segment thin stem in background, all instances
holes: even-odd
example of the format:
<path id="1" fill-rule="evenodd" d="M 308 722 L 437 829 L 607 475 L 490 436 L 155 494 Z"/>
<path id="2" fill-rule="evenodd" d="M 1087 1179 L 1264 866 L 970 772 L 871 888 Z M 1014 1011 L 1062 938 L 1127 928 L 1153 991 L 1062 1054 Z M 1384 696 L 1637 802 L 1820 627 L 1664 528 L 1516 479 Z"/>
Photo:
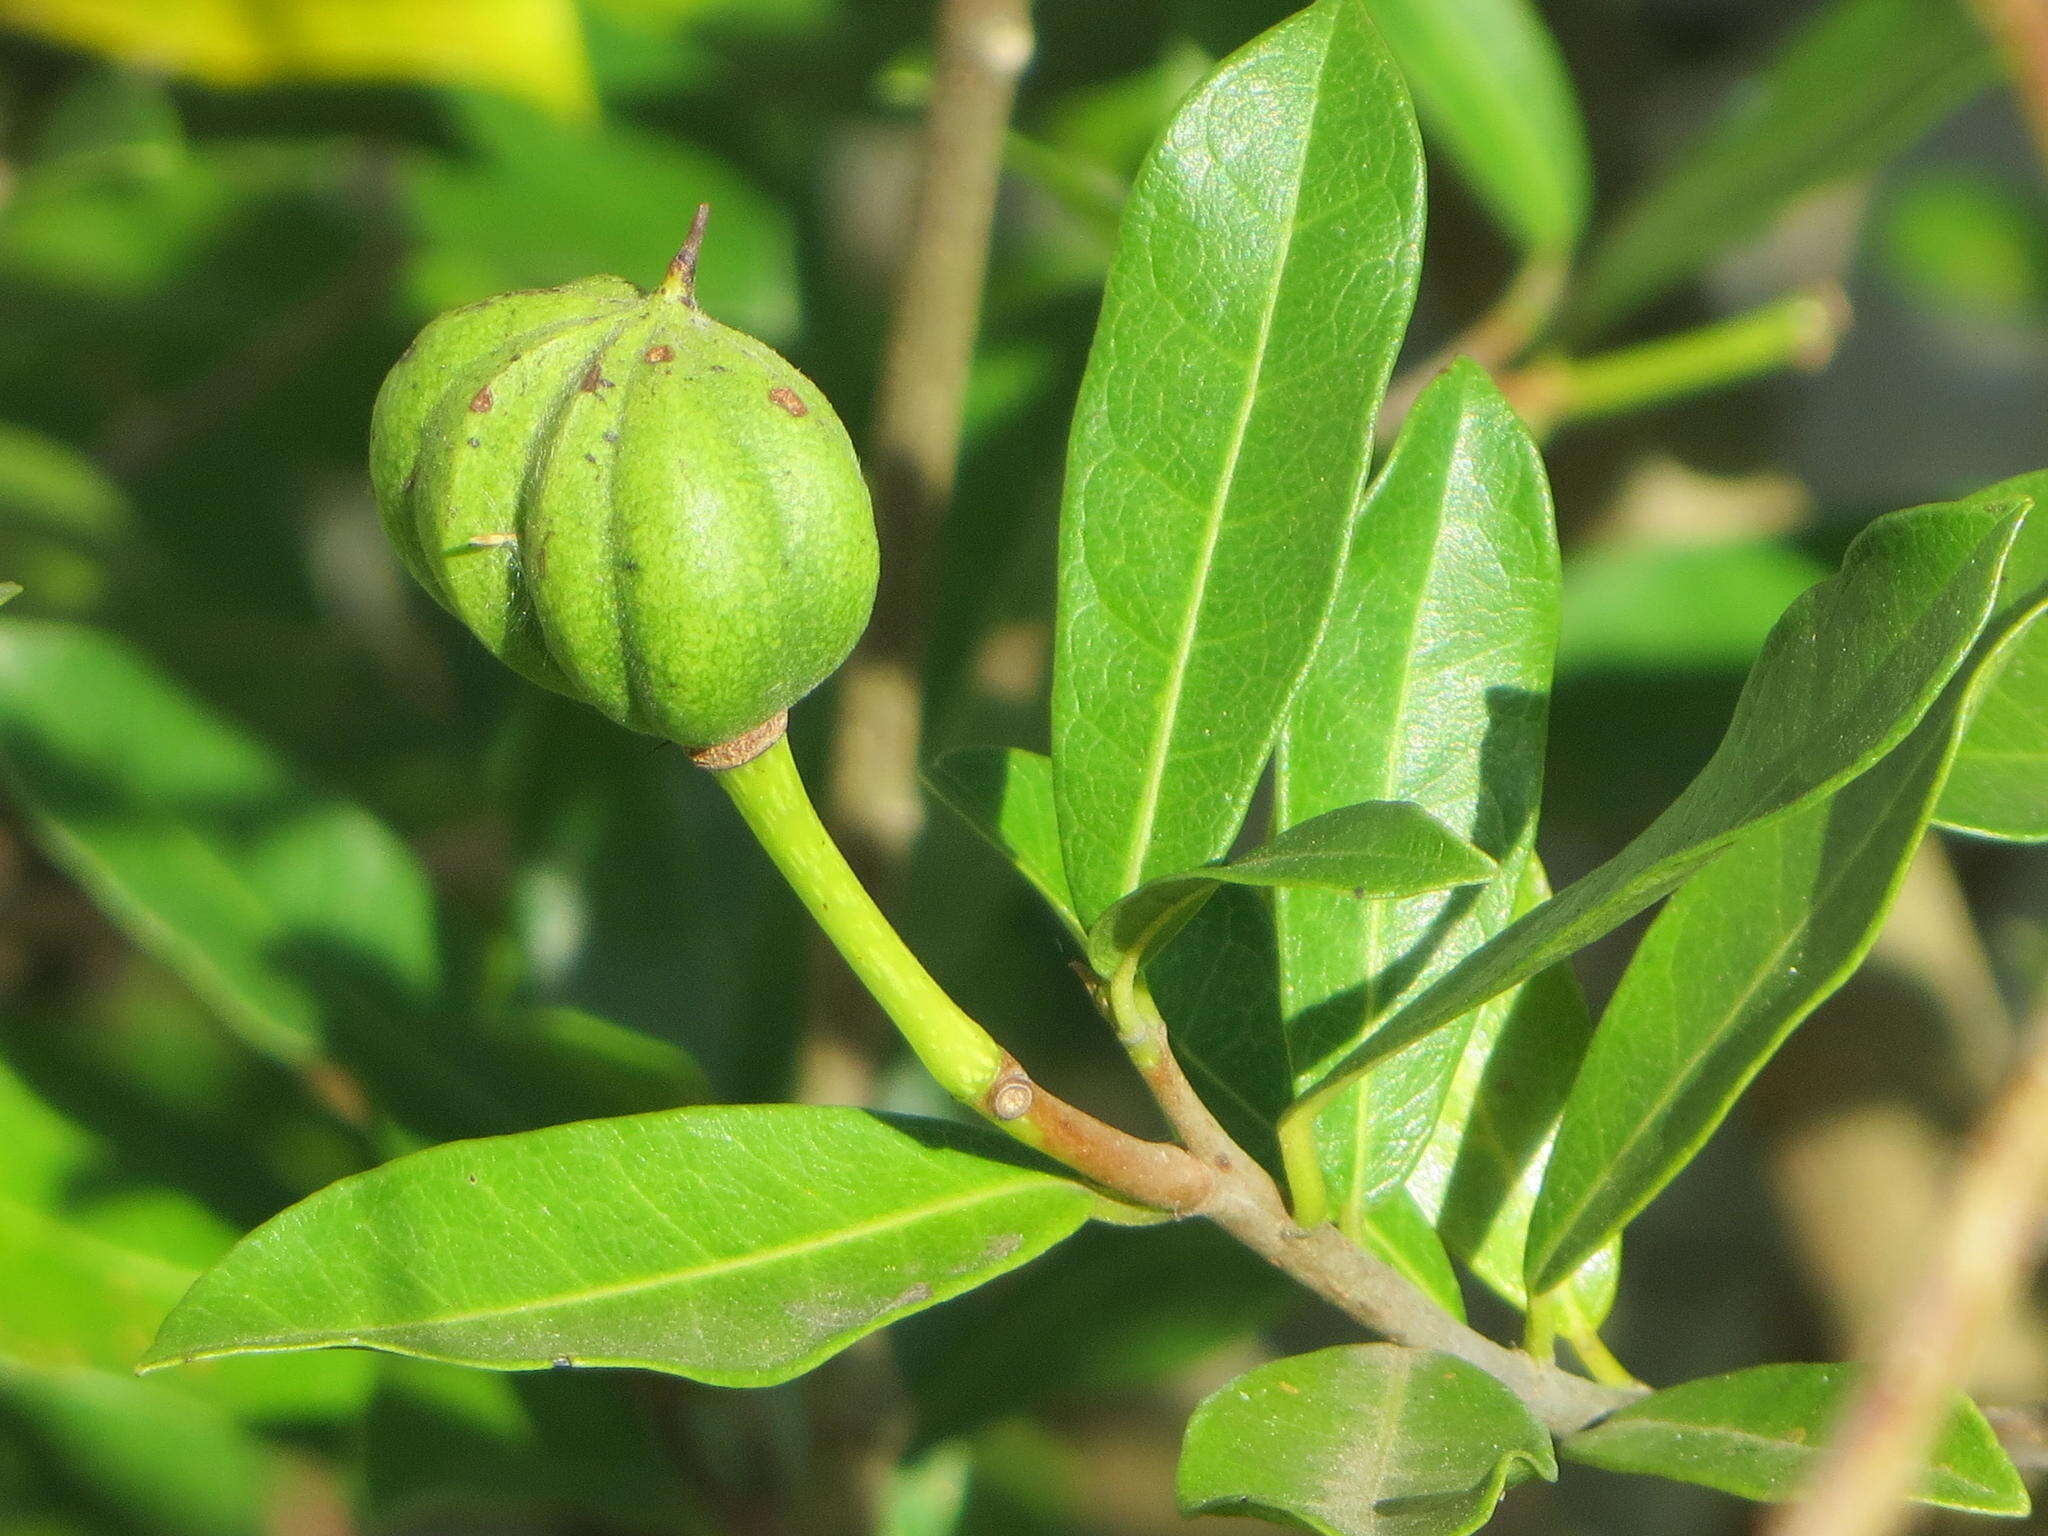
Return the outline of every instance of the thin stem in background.
<path id="1" fill-rule="evenodd" d="M 2042 999 L 2028 1028 L 2027 1047 L 2011 1080 L 1976 1131 L 1953 1183 L 1947 1218 L 1926 1271 L 1900 1311 L 1882 1352 L 1842 1420 L 1837 1440 L 1801 1498 L 1765 1526 L 1767 1536 L 1887 1536 L 1903 1527 L 1909 1495 L 1956 1393 L 1961 1389 L 1987 1326 L 2015 1300 L 2037 1244 L 2048 1187 L 2048 998 Z"/>
<path id="2" fill-rule="evenodd" d="M 868 460 L 882 550 L 882 581 L 872 626 L 837 681 L 838 718 L 826 819 L 865 885 L 890 908 L 922 817 L 917 778 L 922 729 L 921 692 L 931 545 L 949 509 L 957 473 L 966 390 L 979 329 L 996 195 L 1016 86 L 1034 48 L 1028 0 L 941 0 L 937 21 L 935 74 L 924 134 L 920 185 L 884 357 Z M 865 1102 L 882 1033 L 872 1008 L 842 971 L 820 966 L 805 1037 L 799 1096 L 815 1102 Z"/>
<path id="3" fill-rule="evenodd" d="M 1503 390 L 1539 439 L 1566 425 L 1652 407 L 1759 378 L 1789 367 L 1814 372 L 1827 365 L 1851 318 L 1846 297 L 1832 284 L 1797 293 L 1708 325 L 1591 356 L 1538 358 L 1501 378 Z"/>
<path id="4" fill-rule="evenodd" d="M 2015 92 L 2036 143 L 2044 173 L 2048 175 L 2048 0 L 1969 0 L 1981 24 L 2000 47 Z"/>

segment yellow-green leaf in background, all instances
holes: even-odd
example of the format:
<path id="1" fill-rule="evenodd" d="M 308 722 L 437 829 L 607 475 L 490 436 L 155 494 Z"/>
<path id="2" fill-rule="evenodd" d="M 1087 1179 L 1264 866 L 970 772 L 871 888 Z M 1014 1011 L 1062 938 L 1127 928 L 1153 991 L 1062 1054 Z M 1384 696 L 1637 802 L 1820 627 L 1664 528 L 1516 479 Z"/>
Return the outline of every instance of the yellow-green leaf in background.
<path id="1" fill-rule="evenodd" d="M 0 25 L 152 68 L 223 86 L 257 86 L 283 81 L 381 80 L 478 87 L 524 98 L 564 117 L 592 116 L 595 98 L 574 0 L 0 0 Z"/>

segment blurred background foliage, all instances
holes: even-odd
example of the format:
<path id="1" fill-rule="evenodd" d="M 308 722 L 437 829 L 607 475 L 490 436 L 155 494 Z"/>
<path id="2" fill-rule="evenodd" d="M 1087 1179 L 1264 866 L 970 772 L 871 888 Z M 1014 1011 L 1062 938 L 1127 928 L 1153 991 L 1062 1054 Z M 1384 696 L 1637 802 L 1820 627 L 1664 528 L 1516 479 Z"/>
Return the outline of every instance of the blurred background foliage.
<path id="1" fill-rule="evenodd" d="M 1189 1404 L 1266 1350 L 1340 1338 L 1341 1328 L 1207 1230 L 1093 1231 L 1023 1273 L 917 1320 L 816 1383 L 746 1394 L 608 1373 L 509 1378 L 351 1355 L 229 1362 L 141 1382 L 127 1371 L 171 1299 L 241 1231 L 321 1183 L 422 1140 L 687 1101 L 789 1094 L 811 950 L 791 901 L 684 758 L 514 682 L 405 585 L 379 534 L 361 462 L 371 400 L 384 370 L 431 314 L 490 293 L 608 271 L 654 280 L 701 199 L 716 209 L 700 287 L 710 310 L 783 346 L 866 432 L 930 84 L 930 0 L 0 0 L 0 572 L 26 588 L 2 621 L 81 621 L 89 636 L 0 648 L 0 746 L 19 796 L 0 849 L 0 1536 L 326 1536 L 357 1532 L 785 1532 L 853 1529 L 839 1491 L 874 1482 L 892 1534 L 1169 1531 L 1173 1441 Z M 1593 865 L 1666 802 L 1709 751 L 1767 625 L 1873 513 L 1983 486 L 2048 460 L 2048 194 L 1995 53 L 1962 0 L 1544 0 L 1575 89 L 1489 123 L 1484 89 L 1423 102 L 1436 154 L 1417 363 L 1593 231 L 1557 339 L 1584 357 L 1806 295 L 1804 363 L 1680 401 L 1622 396 L 1549 422 L 1569 581 L 1545 852 L 1561 881 Z M 1920 865 L 1871 968 L 1806 1028 L 1705 1157 L 1637 1226 L 1611 1342 L 1649 1380 L 1857 1350 L 1912 1267 L 1957 1137 L 2006 1056 L 2012 1005 L 2048 970 L 2048 861 L 2041 850 L 1953 842 Z M 1065 431 L 1124 186 L 1167 111 L 1213 60 L 1292 8 L 1290 0 L 1039 0 L 1038 46 L 1009 143 L 958 498 L 933 559 L 926 751 L 976 739 L 1041 746 L 1054 516 Z M 944 981 L 1062 1092 L 1120 1116 L 1140 1113 L 1033 898 L 962 830 L 934 817 L 917 843 L 903 920 Z M 1590 1474 L 1510 1498 L 1503 1530 L 1670 1533 L 1739 1530 L 1751 1512 L 1717 1495 Z M 1993 1402 L 2048 1398 L 2048 1326 L 2032 1309 L 2009 1320 L 1976 1385 Z M 251 914 L 331 946 L 302 968 L 192 940 Z M 935 1111 L 917 1076 L 884 1063 L 885 1101 Z M 1488 3 L 1505 57 L 1549 44 Z M 409 950 L 402 914 L 432 909 L 440 953 Z M 831 705 L 814 701 L 798 740 L 822 751 Z"/>

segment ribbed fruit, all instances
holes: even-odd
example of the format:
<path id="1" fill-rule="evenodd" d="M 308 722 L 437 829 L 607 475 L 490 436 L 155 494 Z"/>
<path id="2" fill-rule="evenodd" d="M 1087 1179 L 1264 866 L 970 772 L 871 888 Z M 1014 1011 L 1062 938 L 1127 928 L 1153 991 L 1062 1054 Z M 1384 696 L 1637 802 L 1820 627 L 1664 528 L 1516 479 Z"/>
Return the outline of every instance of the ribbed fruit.
<path id="1" fill-rule="evenodd" d="M 388 532 L 411 573 L 498 656 L 532 681 L 588 702 L 625 725 L 697 749 L 729 742 L 767 723 L 838 668 L 867 624 L 876 588 L 877 550 L 869 497 L 845 429 L 821 392 L 767 345 L 708 318 L 693 303 L 691 259 L 683 259 L 653 294 L 612 276 L 494 298 L 434 320 L 393 369 L 378 398 L 372 430 L 372 479 Z"/>

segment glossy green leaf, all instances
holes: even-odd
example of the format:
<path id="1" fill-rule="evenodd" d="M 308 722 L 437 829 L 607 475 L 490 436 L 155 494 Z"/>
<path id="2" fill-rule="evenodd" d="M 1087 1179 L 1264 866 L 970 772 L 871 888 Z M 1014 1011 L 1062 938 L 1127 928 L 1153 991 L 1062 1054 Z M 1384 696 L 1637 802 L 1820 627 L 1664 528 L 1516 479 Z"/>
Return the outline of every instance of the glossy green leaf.
<path id="1" fill-rule="evenodd" d="M 925 769 L 924 780 L 930 791 L 998 852 L 1030 883 L 1077 941 L 1085 938 L 1062 862 L 1050 759 L 1018 748 L 974 747 L 950 752 Z"/>
<path id="2" fill-rule="evenodd" d="M 1402 801 L 1372 801 L 1340 807 L 1297 823 L 1245 853 L 1200 868 L 1151 880 L 1114 904 L 1091 927 L 1088 944 L 1090 963 L 1106 977 L 1130 955 L 1150 953 L 1220 886 L 1319 891 L 1353 905 L 1486 882 L 1495 872 L 1495 862 L 1417 805 Z"/>
<path id="3" fill-rule="evenodd" d="M 1556 1466 L 1549 1435 L 1508 1390 L 1476 1367 L 1441 1353 L 1372 1344 L 1337 1347 L 1272 1362 L 1243 1375 L 1205 1400 L 1189 1422 L 1179 1467 L 1178 1494 L 1183 1512 L 1255 1513 L 1330 1536 L 1464 1536 L 1487 1521 L 1508 1481 L 1532 1474 L 1554 1480 Z"/>
<path id="4" fill-rule="evenodd" d="M 1530 0 L 1367 0 L 1372 18 L 1405 74 L 1427 128 L 1443 145 L 1485 205 L 1528 253 L 1555 255 L 1571 248 L 1583 228 L 1591 193 L 1591 176 L 1580 113 L 1558 48 Z"/>
<path id="5" fill-rule="evenodd" d="M 1841 1365 L 1778 1364 L 1752 1368 L 1667 1389 L 1622 1409 L 1560 1443 L 1565 1458 L 1615 1471 L 1640 1473 L 1700 1484 L 1763 1502 L 1790 1497 L 1821 1456 L 1834 1423 L 1852 1393 L 1857 1368 Z M 2030 1510 L 2026 1489 L 1979 1410 L 1960 1397 L 1938 1440 L 1918 1496 L 1925 1503 L 1989 1514 L 2024 1515 Z"/>
<path id="6" fill-rule="evenodd" d="M 1561 963 L 1535 975 L 1509 994 L 1498 1028 L 1475 1033 L 1452 1084 L 1443 1118 L 1405 1184 L 1432 1214 L 1446 1247 L 1495 1293 L 1526 1312 L 1529 1302 L 1522 1273 L 1529 1220 L 1554 1143 L 1562 1110 L 1594 1027 L 1572 968 Z M 1618 1285 L 1619 1241 L 1592 1258 L 1548 1298 L 1564 1324 L 1574 1331 L 1597 1331 L 1611 1309 Z M 1520 909 L 1525 910 L 1550 894 L 1539 860 L 1527 863 Z"/>
<path id="7" fill-rule="evenodd" d="M 1937 820 L 1943 826 L 1988 837 L 2021 842 L 2048 842 L 2048 632 L 2038 626 L 2008 654 L 1977 705 L 1937 809 Z"/>
<path id="8" fill-rule="evenodd" d="M 1062 519 L 1053 709 L 1055 781 L 1066 869 L 1085 923 L 1152 876 L 1179 872 L 1223 855 L 1237 832 L 1292 693 L 1320 633 L 1370 459 L 1372 422 L 1413 301 L 1421 223 L 1421 159 L 1405 91 L 1359 0 L 1321 0 L 1229 58 L 1179 111 L 1133 188 L 1074 422 Z"/>
<path id="9" fill-rule="evenodd" d="M 1500 874 L 1484 887 L 1363 906 L 1315 892 L 1283 891 L 1275 900 L 1286 1047 L 1297 1093 L 1311 1087 L 1400 1004 L 1502 928 L 1513 915 L 1538 816 L 1551 666 L 1558 628 L 1558 555 L 1548 486 L 1537 448 L 1483 369 L 1460 361 L 1421 394 L 1363 508 L 1329 628 L 1288 720 L 1275 767 L 1275 820 L 1284 827 L 1353 800 L 1413 800 L 1499 862 Z M 1454 1071 L 1471 1033 L 1498 1021 L 1476 1016 L 1375 1069 L 1320 1115 L 1316 1139 L 1340 1225 L 1349 1228 L 1412 1167 L 1435 1127 Z"/>
<path id="10" fill-rule="evenodd" d="M 432 895 L 415 858 L 388 830 L 356 807 L 308 789 L 253 740 L 194 701 L 112 636 L 69 626 L 14 621 L 0 628 L 0 768 L 48 852 L 143 946 L 181 975 L 251 1046 L 282 1061 L 305 1065 L 329 1053 L 334 988 L 347 983 L 385 1007 L 421 1011 L 440 986 Z"/>
<path id="11" fill-rule="evenodd" d="M 1386 1261 L 1446 1312 L 1461 1320 L 1466 1316 L 1463 1295 L 1448 1250 L 1432 1224 L 1431 1218 L 1408 1189 L 1397 1186 L 1371 1200 L 1360 1202 L 1344 1212 L 1344 1229 L 1353 1242 Z"/>
<path id="12" fill-rule="evenodd" d="M 1527 1252 L 1529 1286 L 1539 1293 L 1554 1285 L 1622 1229 L 1692 1159 L 1790 1032 L 1854 972 L 1875 939 L 1924 833 L 1954 749 L 1966 682 L 1960 678 L 1912 736 L 1864 774 L 1811 807 L 1758 828 L 1680 891 L 1650 927 L 1607 1009 L 1571 1096 L 1532 1220 Z"/>
<path id="13" fill-rule="evenodd" d="M 2037 622 L 1990 663 L 1990 676 L 1975 701 L 1935 817 L 1939 824 L 1988 837 L 2033 842 L 2048 840 L 2048 623 Z M 2015 548 L 2007 588 L 2022 592 L 2030 581 L 2048 583 L 2048 517 L 2035 516 Z M 1984 501 L 2022 495 L 2033 499 L 2037 507 L 2048 504 L 2048 470 L 2018 477 L 1985 490 L 1977 499 Z"/>
<path id="14" fill-rule="evenodd" d="M 1608 1006 L 1569 1099 L 1531 1226 L 1527 1258 L 1530 1289 L 1540 1293 L 1572 1272 L 1650 1201 L 1703 1146 L 1739 1096 L 1796 1026 L 1847 979 L 1869 951 L 1923 837 L 1978 699 L 2009 653 L 2031 644 L 2048 597 L 2048 519 L 2028 519 L 2006 563 L 1995 613 L 1959 671 L 1910 736 L 1865 773 L 1802 811 L 1760 826 L 1684 887 L 1651 925 Z"/>
<path id="15" fill-rule="evenodd" d="M 1915 728 L 1973 646 L 1993 607 L 2005 561 L 2026 513 L 2023 505 L 1958 503 L 1923 508 L 1879 518 L 1848 548 L 1840 572 L 1796 601 L 1774 630 L 1747 682 L 1720 748 L 1680 798 L 1615 858 L 1541 905 L 1460 962 L 1380 1028 L 1326 1079 L 1333 1085 L 1432 1032 L 1602 935 L 1683 883 L 1747 831 L 1806 805 L 1869 767 Z"/>
<path id="16" fill-rule="evenodd" d="M 893 1120 L 852 1109 L 778 1105 L 679 1110 L 431 1148 L 334 1184 L 263 1225 L 206 1274 L 167 1320 L 146 1362 L 150 1367 L 239 1353 L 350 1346 L 507 1370 L 566 1365 L 640 1365 L 722 1385 L 764 1385 L 802 1374 L 859 1337 L 1023 1263 L 1076 1229 L 1094 1199 L 1082 1186 L 974 1151 L 991 1143 L 937 1123 Z"/>
<path id="17" fill-rule="evenodd" d="M 1620 318 L 1687 279 L 1728 247 L 1755 233 L 1797 197 L 1826 183 L 1874 170 L 1995 77 L 1995 55 L 1967 8 L 1950 0 L 1834 0 L 1791 36 L 1757 81 L 1747 82 L 1733 106 L 1618 222 L 1595 248 L 1570 312 L 1575 328 L 1588 332 Z"/>

